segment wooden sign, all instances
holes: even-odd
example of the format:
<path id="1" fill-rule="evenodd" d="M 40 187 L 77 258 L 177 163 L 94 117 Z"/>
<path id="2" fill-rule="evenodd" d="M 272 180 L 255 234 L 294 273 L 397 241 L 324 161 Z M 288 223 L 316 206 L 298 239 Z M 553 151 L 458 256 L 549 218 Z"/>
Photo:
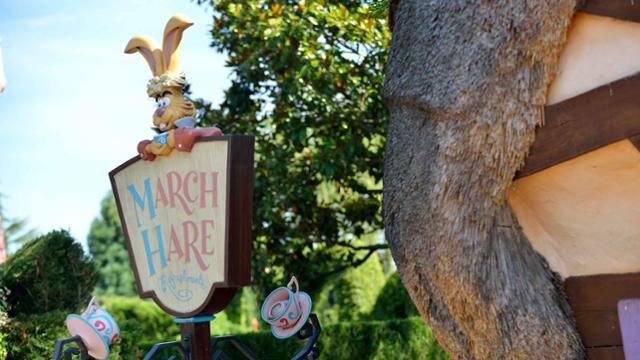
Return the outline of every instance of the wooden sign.
<path id="1" fill-rule="evenodd" d="M 159 157 L 153 161 L 143 161 L 138 155 L 109 173 L 139 293 L 142 298 L 151 297 L 165 311 L 175 316 L 186 317 L 219 311 L 230 301 L 237 288 L 248 284 L 250 280 L 250 265 L 253 165 L 253 136 L 230 135 L 198 138 L 192 152 L 174 152 L 169 156 Z"/>

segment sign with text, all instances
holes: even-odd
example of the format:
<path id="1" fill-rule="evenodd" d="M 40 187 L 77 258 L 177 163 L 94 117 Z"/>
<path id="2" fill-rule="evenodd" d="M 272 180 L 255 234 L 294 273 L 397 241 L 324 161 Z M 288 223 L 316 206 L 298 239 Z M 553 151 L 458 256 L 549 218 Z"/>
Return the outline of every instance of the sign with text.
<path id="1" fill-rule="evenodd" d="M 112 171 L 110 176 L 140 297 L 152 297 L 161 308 L 174 316 L 191 316 L 219 311 L 229 302 L 236 288 L 246 285 L 250 282 L 250 264 L 253 164 L 253 136 L 230 135 L 200 138 L 190 153 L 177 151 L 166 157 L 159 157 L 152 161 L 145 161 L 136 156 Z"/>

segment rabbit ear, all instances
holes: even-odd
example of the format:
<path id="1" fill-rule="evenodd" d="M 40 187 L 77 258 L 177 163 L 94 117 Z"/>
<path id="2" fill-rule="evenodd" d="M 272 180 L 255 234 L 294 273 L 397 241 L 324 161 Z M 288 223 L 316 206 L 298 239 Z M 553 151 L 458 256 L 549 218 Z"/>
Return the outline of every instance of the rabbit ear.
<path id="1" fill-rule="evenodd" d="M 162 74 L 165 70 L 161 51 L 150 37 L 140 34 L 135 36 L 130 40 L 125 48 L 125 53 L 130 54 L 137 52 L 140 52 L 147 62 L 153 75 L 156 76 Z"/>
<path id="2" fill-rule="evenodd" d="M 176 14 L 169 20 L 165 27 L 163 41 L 163 59 L 165 66 L 165 70 L 169 72 L 177 72 L 179 65 L 178 47 L 182 38 L 182 33 L 194 23 L 187 17 L 180 14 Z"/>

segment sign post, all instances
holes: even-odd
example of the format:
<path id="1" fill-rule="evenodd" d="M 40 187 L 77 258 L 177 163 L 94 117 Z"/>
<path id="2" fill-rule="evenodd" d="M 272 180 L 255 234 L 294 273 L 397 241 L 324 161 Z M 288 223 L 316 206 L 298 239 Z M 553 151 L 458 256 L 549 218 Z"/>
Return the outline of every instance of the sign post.
<path id="1" fill-rule="evenodd" d="M 213 315 L 226 307 L 239 287 L 247 285 L 250 281 L 253 163 L 254 137 L 245 135 L 225 135 L 199 137 L 191 152 L 177 152 L 147 162 L 136 156 L 109 173 L 140 298 L 151 298 L 166 312 L 177 317 L 176 321 L 180 323 L 183 340 L 188 339 L 192 359 L 211 358 L 209 323 Z"/>

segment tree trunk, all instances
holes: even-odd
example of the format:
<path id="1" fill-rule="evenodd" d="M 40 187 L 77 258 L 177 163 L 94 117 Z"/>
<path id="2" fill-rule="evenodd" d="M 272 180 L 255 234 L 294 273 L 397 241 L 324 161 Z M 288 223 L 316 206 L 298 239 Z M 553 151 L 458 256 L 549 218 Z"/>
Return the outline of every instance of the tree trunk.
<path id="1" fill-rule="evenodd" d="M 533 140 L 535 127 L 541 124 L 547 87 L 552 79 L 576 1 L 521 1 L 401 0 L 397 12 L 390 56 L 386 71 L 385 96 L 391 115 L 387 141 L 384 184 L 384 204 L 386 235 L 402 279 L 422 315 L 431 326 L 438 340 L 454 359 L 568 359 L 584 357 L 584 350 L 558 276 L 551 271 L 546 262 L 530 245 L 506 201 L 506 193 Z"/>

